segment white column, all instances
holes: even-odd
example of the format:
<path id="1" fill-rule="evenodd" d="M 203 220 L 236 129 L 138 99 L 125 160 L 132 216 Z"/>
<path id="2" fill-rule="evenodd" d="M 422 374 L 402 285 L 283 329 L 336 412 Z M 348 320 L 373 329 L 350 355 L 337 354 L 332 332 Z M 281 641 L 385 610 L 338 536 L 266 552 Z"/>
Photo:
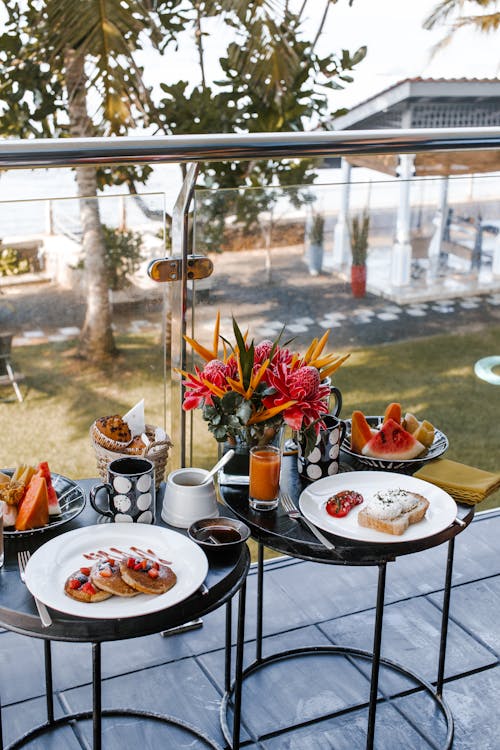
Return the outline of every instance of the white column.
<path id="1" fill-rule="evenodd" d="M 493 250 L 492 269 L 492 273 L 496 276 L 500 276 L 500 231 L 496 238 Z"/>
<path id="2" fill-rule="evenodd" d="M 440 193 L 439 206 L 433 221 L 435 228 L 433 235 L 429 243 L 428 250 L 429 267 L 428 270 L 428 279 L 431 281 L 436 278 L 439 268 L 439 260 L 441 252 L 442 243 L 447 216 L 448 200 L 448 176 L 441 177 L 440 186 Z"/>
<path id="3" fill-rule="evenodd" d="M 391 276 L 391 284 L 396 287 L 408 286 L 411 278 L 411 260 L 410 225 L 410 197 L 411 181 L 414 171 L 414 154 L 402 154 L 400 158 L 399 170 L 398 174 L 400 181 L 398 215 L 397 215 L 396 238 L 392 251 Z"/>
<path id="4" fill-rule="evenodd" d="M 341 269 L 348 261 L 350 257 L 349 226 L 349 207 L 351 183 L 351 166 L 346 159 L 341 159 L 341 179 L 342 181 L 339 211 L 334 231 L 334 243 L 332 257 L 332 265 L 333 269 Z"/>

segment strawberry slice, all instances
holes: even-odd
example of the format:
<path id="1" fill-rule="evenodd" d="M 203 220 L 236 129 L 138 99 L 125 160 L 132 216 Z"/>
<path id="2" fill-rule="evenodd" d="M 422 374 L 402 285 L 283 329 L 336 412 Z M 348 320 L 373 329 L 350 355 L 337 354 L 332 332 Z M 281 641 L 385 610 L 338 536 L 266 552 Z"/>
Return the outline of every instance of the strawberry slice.
<path id="1" fill-rule="evenodd" d="M 96 594 L 96 590 L 93 585 L 89 582 L 86 582 L 82 587 L 82 591 L 91 595 L 92 595 Z"/>
<path id="2" fill-rule="evenodd" d="M 81 588 L 82 582 L 75 578 L 72 579 L 70 579 L 68 584 L 69 588 L 73 590 Z"/>
<path id="3" fill-rule="evenodd" d="M 158 578 L 159 574 L 159 570 L 152 567 L 147 572 L 149 577 L 153 579 L 154 579 Z"/>
<path id="4" fill-rule="evenodd" d="M 112 576 L 112 572 L 110 568 L 109 567 L 102 569 L 100 572 L 100 576 L 102 577 L 109 578 Z"/>
<path id="5" fill-rule="evenodd" d="M 88 567 L 82 567 L 81 566 L 80 571 L 83 575 L 88 576 L 90 575 L 91 569 Z"/>

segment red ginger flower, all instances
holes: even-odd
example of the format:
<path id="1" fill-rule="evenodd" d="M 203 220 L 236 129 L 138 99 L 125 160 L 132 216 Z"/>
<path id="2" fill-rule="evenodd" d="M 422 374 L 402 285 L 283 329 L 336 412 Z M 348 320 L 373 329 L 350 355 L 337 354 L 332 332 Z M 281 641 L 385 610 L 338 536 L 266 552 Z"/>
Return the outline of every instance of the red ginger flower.
<path id="1" fill-rule="evenodd" d="M 225 363 L 217 359 L 213 359 L 206 364 L 201 374 L 202 377 L 217 386 L 223 388 L 227 385 L 226 379 L 227 371 Z"/>
<path id="2" fill-rule="evenodd" d="M 263 403 L 266 408 L 272 408 L 292 400 L 297 402 L 283 411 L 283 420 L 294 430 L 300 430 L 314 423 L 317 434 L 322 425 L 321 416 L 328 412 L 328 397 L 330 393 L 329 385 L 320 385 L 319 374 L 316 369 L 309 366 L 300 367 L 294 370 L 289 370 L 285 363 L 281 363 L 266 374 L 270 386 L 277 392 L 264 398 Z M 316 370 L 316 375 L 311 371 Z"/>

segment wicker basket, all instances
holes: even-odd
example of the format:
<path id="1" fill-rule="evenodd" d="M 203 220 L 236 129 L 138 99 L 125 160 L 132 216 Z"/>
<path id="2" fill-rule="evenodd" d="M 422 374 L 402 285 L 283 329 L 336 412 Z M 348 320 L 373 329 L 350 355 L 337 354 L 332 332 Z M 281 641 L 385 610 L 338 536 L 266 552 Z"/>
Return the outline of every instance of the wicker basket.
<path id="1" fill-rule="evenodd" d="M 95 440 L 94 433 L 94 426 L 92 425 L 90 432 L 90 438 L 93 446 L 97 461 L 97 467 L 99 476 L 106 481 L 107 477 L 107 471 L 109 463 L 118 458 L 133 456 L 141 456 L 147 458 L 154 464 L 155 470 L 155 484 L 157 491 L 160 484 L 164 479 L 167 461 L 172 443 L 168 435 L 161 441 L 155 441 L 155 427 L 151 425 L 146 425 L 146 434 L 150 441 L 149 445 L 140 453 L 129 451 L 119 445 L 119 449 L 115 450 L 111 450 L 102 446 Z"/>

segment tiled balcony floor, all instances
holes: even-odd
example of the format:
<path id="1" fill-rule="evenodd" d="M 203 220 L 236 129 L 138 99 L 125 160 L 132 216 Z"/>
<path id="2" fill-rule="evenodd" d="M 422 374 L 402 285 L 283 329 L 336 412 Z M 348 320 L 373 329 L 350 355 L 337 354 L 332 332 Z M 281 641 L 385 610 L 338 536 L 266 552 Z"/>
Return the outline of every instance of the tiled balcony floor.
<path id="1" fill-rule="evenodd" d="M 500 746 L 500 557 L 498 550 L 500 511 L 481 515 L 457 538 L 444 693 L 455 719 L 455 748 L 461 750 L 497 750 Z M 365 746 L 369 662 L 343 656 L 315 654 L 269 665 L 249 678 L 243 688 L 243 740 L 251 750 L 356 750 Z M 109 707 L 125 706 L 173 715 L 201 728 L 213 740 L 224 746 L 219 724 L 219 706 L 223 687 L 224 665 L 223 651 L 225 607 L 203 618 L 203 628 L 167 638 L 158 635 L 102 645 L 103 705 Z M 283 558 L 266 564 L 265 581 L 264 657 L 272 652 L 314 645 L 342 645 L 371 650 L 377 569 L 330 566 Z M 388 565 L 382 651 L 384 657 L 398 661 L 431 683 L 436 678 L 442 593 L 447 545 L 426 552 L 403 557 Z M 444 721 L 429 697 L 396 671 L 381 669 L 380 694 L 389 698 L 378 707 L 375 747 L 385 750 L 440 748 L 445 736 Z M 6 745 L 44 718 L 43 642 L 4 631 L 0 633 L 0 686 L 3 708 L 3 732 Z M 91 646 L 53 643 L 53 655 L 56 715 L 91 708 Z M 151 721 L 126 717 L 103 719 L 103 750 L 157 750 L 161 748 L 203 748 L 206 744 L 177 729 Z M 34 739 L 27 747 L 48 750 L 91 748 L 92 734 L 90 722 L 86 721 Z M 254 659 L 256 570 L 252 567 L 248 587 L 245 661 Z"/>

